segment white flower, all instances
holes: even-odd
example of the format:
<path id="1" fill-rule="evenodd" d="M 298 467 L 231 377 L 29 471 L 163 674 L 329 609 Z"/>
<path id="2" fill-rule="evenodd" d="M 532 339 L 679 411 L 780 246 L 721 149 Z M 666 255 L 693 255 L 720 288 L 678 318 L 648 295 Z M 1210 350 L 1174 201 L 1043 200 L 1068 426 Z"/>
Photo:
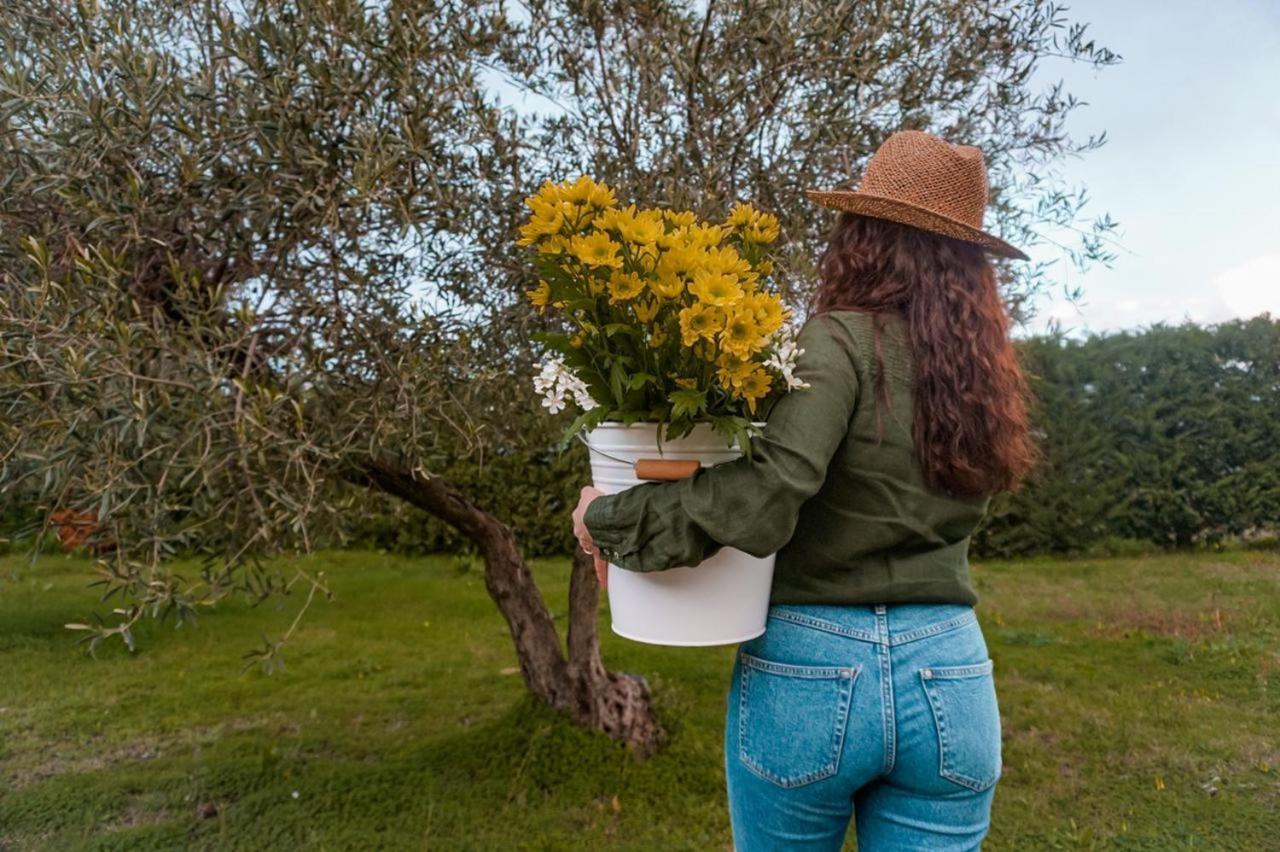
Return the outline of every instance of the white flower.
<path id="1" fill-rule="evenodd" d="M 790 327 L 784 324 L 775 334 L 773 342 L 774 353 L 765 363 L 766 367 L 771 367 L 781 375 L 786 383 L 788 391 L 797 389 L 810 387 L 810 384 L 796 377 L 794 372 L 799 356 L 803 354 L 805 350 L 797 347 Z"/>
<path id="2" fill-rule="evenodd" d="M 543 396 L 542 403 L 552 414 L 558 413 L 566 407 L 566 396 L 571 396 L 576 404 L 585 411 L 593 408 L 597 405 L 590 395 L 587 385 L 566 367 L 562 358 L 557 356 L 550 358 L 542 364 L 539 372 L 533 379 L 535 391 Z"/>

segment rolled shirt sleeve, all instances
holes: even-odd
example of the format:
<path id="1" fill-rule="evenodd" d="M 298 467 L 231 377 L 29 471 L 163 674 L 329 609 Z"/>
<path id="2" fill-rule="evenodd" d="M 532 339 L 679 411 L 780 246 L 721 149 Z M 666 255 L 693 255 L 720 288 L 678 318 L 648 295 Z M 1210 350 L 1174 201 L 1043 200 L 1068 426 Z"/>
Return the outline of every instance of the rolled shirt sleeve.
<path id="1" fill-rule="evenodd" d="M 617 494 L 598 497 L 590 504 L 583 518 L 589 534 L 610 562 L 625 569 L 644 572 L 697 564 L 727 545 L 759 557 L 774 553 L 791 539 L 802 504 L 821 489 L 829 463 L 846 436 L 860 394 L 854 342 L 846 325 L 829 315 L 818 315 L 807 321 L 797 336 L 796 345 L 803 350 L 796 361 L 795 376 L 810 385 L 785 393 L 774 405 L 761 434 L 752 440 L 752 455 L 697 470 L 690 478 L 669 482 L 645 482 Z"/>

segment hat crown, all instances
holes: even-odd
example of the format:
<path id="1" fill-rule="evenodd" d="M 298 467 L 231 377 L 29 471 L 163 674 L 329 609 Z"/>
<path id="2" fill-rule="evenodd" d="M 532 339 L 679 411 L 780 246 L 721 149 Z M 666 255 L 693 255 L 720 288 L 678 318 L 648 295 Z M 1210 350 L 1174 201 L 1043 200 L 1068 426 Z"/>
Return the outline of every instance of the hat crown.
<path id="1" fill-rule="evenodd" d="M 907 130 L 896 132 L 887 138 L 873 155 L 864 173 L 858 192 L 906 202 L 980 229 L 988 201 L 988 184 L 984 158 L 979 148 L 953 144 L 922 131 Z"/>

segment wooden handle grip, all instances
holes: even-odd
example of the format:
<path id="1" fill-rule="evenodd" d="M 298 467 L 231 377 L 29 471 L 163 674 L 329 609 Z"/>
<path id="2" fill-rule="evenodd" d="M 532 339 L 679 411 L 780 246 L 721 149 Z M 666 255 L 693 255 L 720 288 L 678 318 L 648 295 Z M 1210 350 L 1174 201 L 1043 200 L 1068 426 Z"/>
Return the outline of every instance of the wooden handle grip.
<path id="1" fill-rule="evenodd" d="M 690 477 L 701 465 L 698 460 L 639 459 L 634 464 L 634 470 L 636 478 L 642 480 L 649 480 L 670 481 Z"/>

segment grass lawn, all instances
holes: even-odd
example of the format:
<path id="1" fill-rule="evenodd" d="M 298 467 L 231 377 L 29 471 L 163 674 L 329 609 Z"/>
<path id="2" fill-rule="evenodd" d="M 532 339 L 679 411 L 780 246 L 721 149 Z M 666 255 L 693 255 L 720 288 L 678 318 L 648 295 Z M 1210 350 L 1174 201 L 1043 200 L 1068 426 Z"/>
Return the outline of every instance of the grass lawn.
<path id="1" fill-rule="evenodd" d="M 47 849 L 729 849 L 722 766 L 723 705 L 733 648 L 665 649 L 630 643 L 601 628 L 607 665 L 647 676 L 672 739 L 665 753 L 641 763 L 608 739 L 576 729 L 526 698 L 504 623 L 486 596 L 479 572 L 454 557 L 417 560 L 363 552 L 329 552 L 308 559 L 326 572 L 337 598 L 316 603 L 286 651 L 286 668 L 271 675 L 241 671 L 241 654 L 287 629 L 299 600 L 227 605 L 180 629 L 148 622 L 132 655 L 117 643 L 89 658 L 63 623 L 83 620 L 96 604 L 84 559 L 0 557 L 0 850 Z M 1004 727 L 1005 775 L 998 788 L 987 849 L 1276 849 L 1280 836 L 1280 554 L 1240 552 L 1121 560 L 982 563 L 973 569 L 983 599 L 977 608 L 994 659 Z M 567 561 L 545 561 L 534 567 L 553 609 L 562 619 L 566 601 Z"/>

